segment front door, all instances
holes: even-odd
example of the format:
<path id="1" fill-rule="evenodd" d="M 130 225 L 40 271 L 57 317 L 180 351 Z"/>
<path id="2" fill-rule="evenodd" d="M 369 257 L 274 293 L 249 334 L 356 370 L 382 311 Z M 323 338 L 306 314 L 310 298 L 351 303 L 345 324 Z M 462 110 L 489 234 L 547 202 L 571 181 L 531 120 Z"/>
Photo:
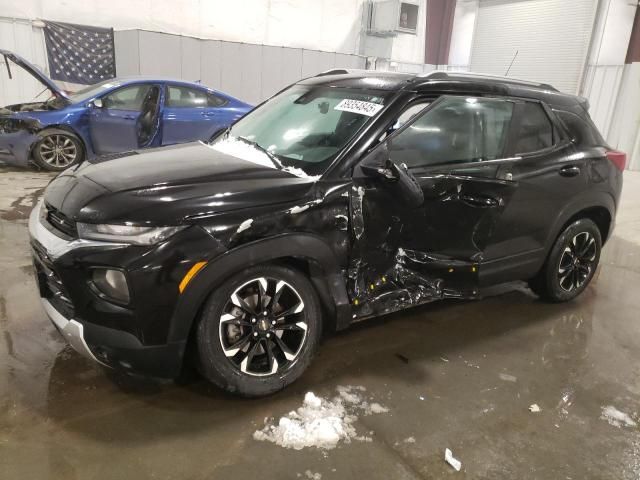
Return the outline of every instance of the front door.
<path id="1" fill-rule="evenodd" d="M 101 106 L 92 108 L 90 115 L 90 132 L 94 150 L 98 154 L 104 154 L 128 151 L 147 146 L 152 142 L 158 131 L 158 115 L 160 100 L 160 90 L 159 86 L 147 84 L 138 84 L 118 89 L 103 96 L 100 100 Z"/>
<path id="2" fill-rule="evenodd" d="M 377 149 L 387 148 L 389 159 L 397 165 L 405 165 L 422 189 L 424 200 L 420 206 L 412 207 L 404 202 L 396 184 L 365 175 L 358 166 L 354 173 L 354 186 L 351 196 L 352 221 L 354 241 L 349 271 L 350 291 L 357 318 L 387 312 L 441 298 L 472 298 L 478 295 L 479 273 L 484 253 L 500 218 L 516 187 L 514 183 L 498 179 L 499 166 L 510 160 L 504 158 L 515 103 L 504 99 L 444 96 L 437 100 L 409 123 L 384 141 Z M 375 151 L 362 162 L 367 163 L 380 157 Z"/>

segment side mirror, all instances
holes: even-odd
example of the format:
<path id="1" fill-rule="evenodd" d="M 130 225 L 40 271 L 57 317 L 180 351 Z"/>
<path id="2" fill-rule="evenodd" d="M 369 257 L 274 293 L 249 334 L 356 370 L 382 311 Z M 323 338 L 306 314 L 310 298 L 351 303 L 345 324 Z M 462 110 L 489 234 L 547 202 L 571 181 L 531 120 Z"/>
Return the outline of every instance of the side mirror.
<path id="1" fill-rule="evenodd" d="M 98 108 L 100 109 L 104 107 L 104 105 L 102 99 L 98 98 L 97 98 L 93 100 L 92 105 L 94 108 Z"/>
<path id="2" fill-rule="evenodd" d="M 365 158 L 361 165 L 362 172 L 367 176 L 378 180 L 387 188 L 393 191 L 405 204 L 411 208 L 416 208 L 420 206 L 424 203 L 424 196 L 422 188 L 416 179 L 408 169 L 404 163 L 400 167 L 392 161 L 389 156 L 388 147 L 387 142 L 378 148 L 369 157 Z"/>

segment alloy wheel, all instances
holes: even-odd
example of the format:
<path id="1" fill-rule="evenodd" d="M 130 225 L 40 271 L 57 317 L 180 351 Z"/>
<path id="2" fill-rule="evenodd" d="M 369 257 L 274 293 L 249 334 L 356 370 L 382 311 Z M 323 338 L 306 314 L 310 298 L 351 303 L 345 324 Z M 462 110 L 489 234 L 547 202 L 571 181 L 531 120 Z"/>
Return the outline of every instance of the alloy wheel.
<path id="1" fill-rule="evenodd" d="M 55 134 L 44 138 L 39 147 L 40 156 L 44 162 L 53 167 L 59 168 L 68 166 L 74 163 L 78 154 L 78 150 L 76 144 L 72 139 L 65 135 Z"/>
<path id="2" fill-rule="evenodd" d="M 560 287 L 564 290 L 568 292 L 578 289 L 589 279 L 594 269 L 597 256 L 597 245 L 594 236 L 588 232 L 580 232 L 573 237 L 566 245 L 560 258 L 558 269 L 558 279 Z"/>
<path id="3" fill-rule="evenodd" d="M 219 325 L 219 337 L 224 354 L 231 363 L 244 374 L 256 376 L 270 375 L 287 369 L 296 361 L 306 340 L 308 327 L 306 319 L 304 302 L 295 288 L 285 281 L 268 277 L 261 277 L 250 280 L 239 287 L 230 295 L 223 309 Z"/>

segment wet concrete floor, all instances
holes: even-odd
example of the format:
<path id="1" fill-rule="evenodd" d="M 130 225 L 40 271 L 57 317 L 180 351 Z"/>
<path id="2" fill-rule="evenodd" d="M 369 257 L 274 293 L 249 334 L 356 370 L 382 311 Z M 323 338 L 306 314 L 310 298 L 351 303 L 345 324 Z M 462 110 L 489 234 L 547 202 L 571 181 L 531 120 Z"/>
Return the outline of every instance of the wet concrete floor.
<path id="1" fill-rule="evenodd" d="M 543 304 L 521 283 L 494 289 L 483 302 L 440 302 L 364 323 L 325 340 L 310 370 L 291 388 L 267 399 L 247 400 L 226 396 L 200 380 L 164 384 L 113 374 L 89 362 L 67 347 L 41 310 L 31 269 L 26 225 L 28 212 L 51 175 L 0 168 L 0 479 L 113 479 L 134 478 L 185 479 L 295 479 L 320 474 L 322 479 L 427 479 L 457 477 L 484 479 L 640 479 L 640 430 L 638 426 L 613 425 L 601 417 L 603 407 L 610 405 L 640 421 L 640 174 L 627 173 L 622 205 L 615 234 L 605 248 L 598 277 L 578 300 L 562 305 Z M 330 398 L 338 385 L 362 385 L 369 396 L 390 409 L 388 413 L 360 417 L 355 425 L 359 432 L 372 436 L 372 442 L 353 442 L 325 452 L 314 448 L 296 451 L 253 440 L 252 433 L 263 425 L 265 417 L 278 417 L 299 406 L 307 390 Z M 459 474 L 444 462 L 444 448 L 450 448 L 463 465 Z M 528 411 L 533 403 L 541 407 L 539 414 Z"/>

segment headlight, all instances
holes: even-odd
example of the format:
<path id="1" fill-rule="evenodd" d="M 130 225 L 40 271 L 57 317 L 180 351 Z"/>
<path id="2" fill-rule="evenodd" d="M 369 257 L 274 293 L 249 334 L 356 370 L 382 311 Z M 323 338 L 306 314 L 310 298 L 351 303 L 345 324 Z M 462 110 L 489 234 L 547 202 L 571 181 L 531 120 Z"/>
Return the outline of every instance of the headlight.
<path id="1" fill-rule="evenodd" d="M 113 242 L 119 242 L 140 245 L 153 245 L 165 240 L 184 228 L 186 226 L 153 227 L 122 225 L 94 224 L 78 223 L 77 227 L 80 238 Z"/>

